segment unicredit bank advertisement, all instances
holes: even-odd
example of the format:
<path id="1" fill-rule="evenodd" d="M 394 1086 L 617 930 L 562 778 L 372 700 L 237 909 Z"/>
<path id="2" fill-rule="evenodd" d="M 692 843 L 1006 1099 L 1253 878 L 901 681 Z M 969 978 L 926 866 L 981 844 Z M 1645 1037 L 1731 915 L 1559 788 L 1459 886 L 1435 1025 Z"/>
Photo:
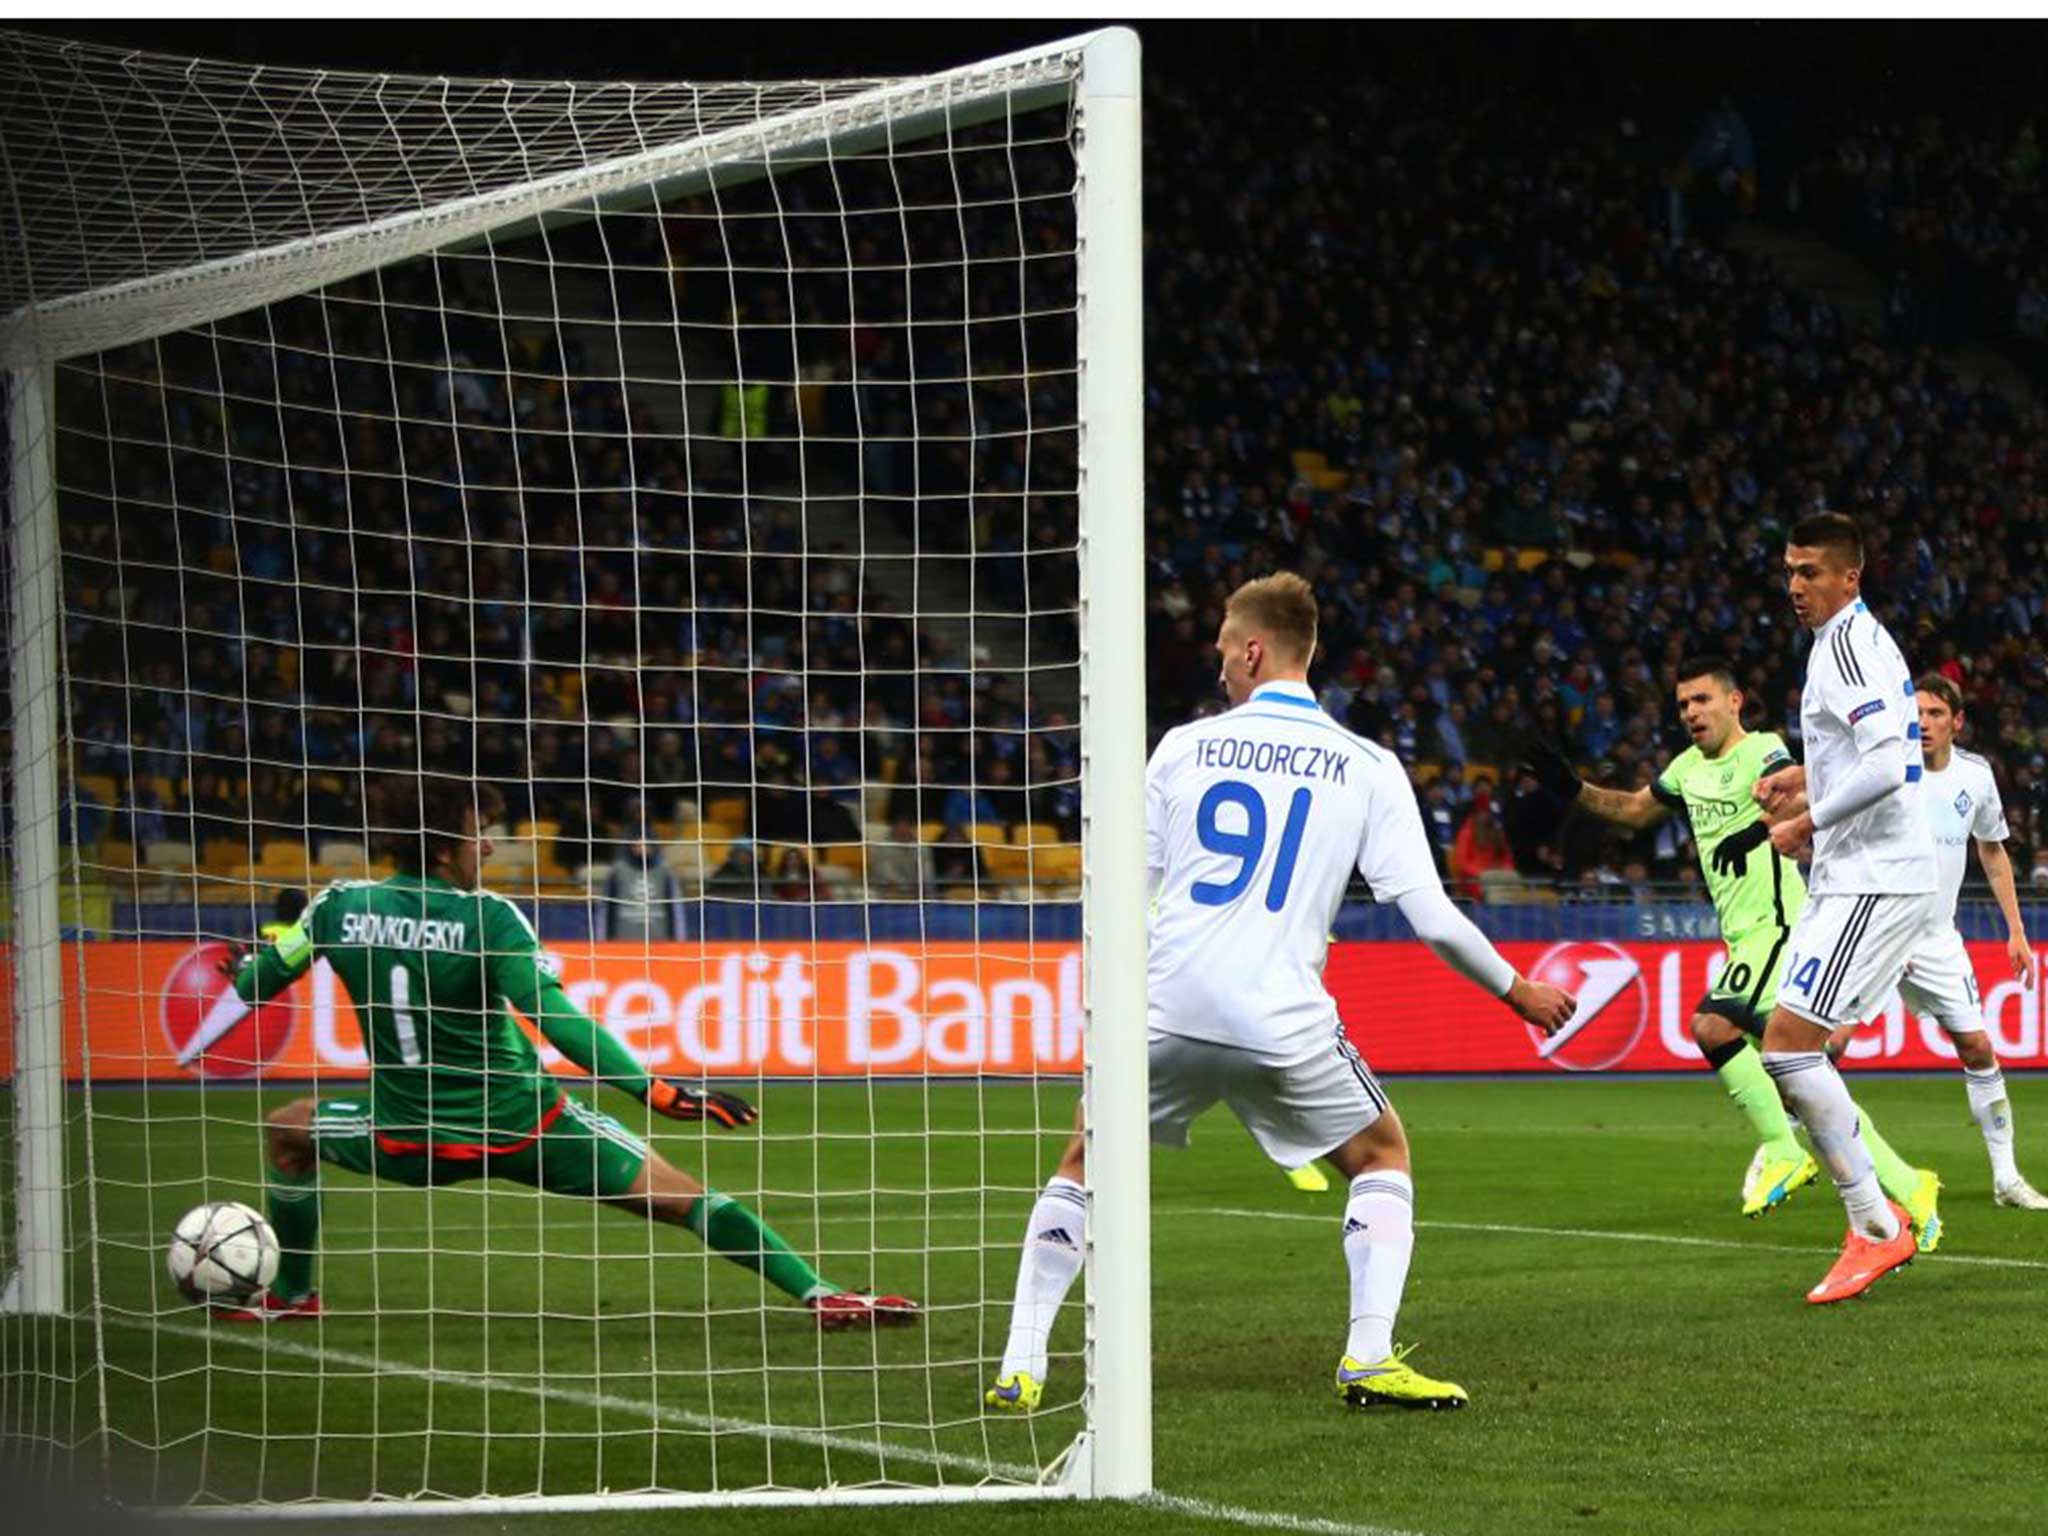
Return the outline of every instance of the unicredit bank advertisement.
<path id="1" fill-rule="evenodd" d="M 652 1071 L 668 1075 L 832 1077 L 1073 1074 L 1082 1064 L 1083 993 L 1079 946 L 1073 943 L 702 942 L 657 946 L 568 943 L 553 951 L 569 994 Z M 1686 1024 L 1725 958 L 1715 941 L 1618 938 L 1500 944 L 1517 968 L 1575 992 L 1580 1011 L 1559 1036 L 1546 1041 L 1411 941 L 1349 941 L 1332 945 L 1324 978 L 1358 1046 L 1380 1073 L 1600 1073 L 1700 1069 Z M 66 946 L 67 1061 L 71 1077 L 104 1080 L 359 1080 L 368 1065 L 355 1015 L 343 987 L 323 963 L 255 1012 L 204 1057 L 182 1068 L 175 1059 L 222 986 L 226 945 L 89 941 Z M 2041 987 L 2015 981 L 2002 944 L 1970 944 L 1992 1040 L 2008 1069 L 2045 1068 Z M 1848 1055 L 1856 1070 L 1944 1068 L 1956 1057 L 1939 1024 L 1910 1015 L 1896 1001 L 1862 1028 Z"/>

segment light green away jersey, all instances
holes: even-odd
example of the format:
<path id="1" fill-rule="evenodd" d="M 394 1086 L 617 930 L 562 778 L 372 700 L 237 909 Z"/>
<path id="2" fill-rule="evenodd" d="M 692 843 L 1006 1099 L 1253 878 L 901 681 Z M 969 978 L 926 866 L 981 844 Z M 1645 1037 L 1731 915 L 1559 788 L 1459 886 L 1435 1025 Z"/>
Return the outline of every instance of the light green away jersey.
<path id="1" fill-rule="evenodd" d="M 1654 781 L 1651 792 L 1670 809 L 1682 809 L 1689 818 L 1701 866 L 1725 941 L 1732 944 L 1754 931 L 1769 927 L 1790 927 L 1803 904 L 1806 889 L 1796 862 L 1782 858 L 1766 842 L 1746 852 L 1744 874 L 1716 873 L 1711 854 L 1724 838 L 1762 819 L 1752 791 L 1759 778 L 1793 763 L 1781 738 L 1772 732 L 1748 734 L 1717 758 L 1707 758 L 1696 745 L 1677 756 Z"/>
<path id="2" fill-rule="evenodd" d="M 540 1017 L 543 994 L 559 990 L 534 929 L 511 901 L 482 891 L 463 890 L 431 877 L 402 875 L 380 882 L 340 882 L 317 895 L 296 925 L 259 956 L 266 964 L 258 995 L 269 995 L 321 958 L 327 959 L 353 1001 L 371 1060 L 373 1116 L 379 1129 L 424 1129 L 437 1141 L 460 1141 L 465 1132 L 501 1137 L 529 1131 L 560 1094 L 531 1040 L 507 1010 L 508 1004 L 530 1017 Z"/>

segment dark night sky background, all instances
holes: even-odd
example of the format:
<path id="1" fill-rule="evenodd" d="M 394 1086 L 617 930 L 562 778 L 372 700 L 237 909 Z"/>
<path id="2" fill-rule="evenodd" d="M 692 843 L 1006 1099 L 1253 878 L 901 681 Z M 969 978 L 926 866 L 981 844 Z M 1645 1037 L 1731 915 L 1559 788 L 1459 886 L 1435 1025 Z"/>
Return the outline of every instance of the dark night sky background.
<path id="1" fill-rule="evenodd" d="M 1139 21 L 1150 71 L 1161 86 L 1182 72 L 1257 70 L 1273 81 L 1276 108 L 1321 76 L 1369 66 L 1396 76 L 1401 55 L 1421 48 L 1454 62 L 1472 90 L 1508 75 L 1551 81 L 1561 97 L 1603 109 L 1640 102 L 1689 105 L 1725 89 L 1751 96 L 1816 89 L 1869 91 L 1874 111 L 1908 110 L 1925 99 L 1968 90 L 1995 76 L 2002 85 L 2041 77 L 2048 52 L 2048 24 L 2036 22 L 1355 22 Z M 297 66 L 539 78 L 778 79 L 814 73 L 901 74 L 941 68 L 1090 28 L 1083 20 L 769 20 L 494 21 L 276 20 L 49 22 L 35 28 L 121 46 Z"/>

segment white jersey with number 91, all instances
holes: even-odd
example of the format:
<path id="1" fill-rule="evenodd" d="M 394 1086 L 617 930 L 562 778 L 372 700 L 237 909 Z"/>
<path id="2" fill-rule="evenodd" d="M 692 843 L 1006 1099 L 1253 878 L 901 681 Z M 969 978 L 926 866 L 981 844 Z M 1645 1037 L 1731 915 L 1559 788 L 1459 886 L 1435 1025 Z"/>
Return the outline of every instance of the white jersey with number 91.
<path id="1" fill-rule="evenodd" d="M 1263 684 L 1241 707 L 1170 731 L 1153 754 L 1147 774 L 1147 859 L 1155 895 L 1149 954 L 1150 1028 L 1157 1032 L 1237 1046 L 1278 1057 L 1327 1049 L 1337 1010 L 1321 981 L 1332 922 L 1354 867 L 1383 904 L 1439 880 L 1406 770 L 1393 754 L 1331 721 L 1303 683 Z"/>

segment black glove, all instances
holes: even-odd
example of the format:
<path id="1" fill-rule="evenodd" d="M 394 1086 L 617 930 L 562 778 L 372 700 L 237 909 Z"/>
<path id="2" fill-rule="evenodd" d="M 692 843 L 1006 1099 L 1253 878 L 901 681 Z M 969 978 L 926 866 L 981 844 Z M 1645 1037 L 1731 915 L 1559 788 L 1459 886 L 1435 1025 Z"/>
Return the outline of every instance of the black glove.
<path id="1" fill-rule="evenodd" d="M 1569 804 L 1577 800 L 1583 787 L 1582 781 L 1570 760 L 1551 743 L 1543 738 L 1531 735 L 1523 741 L 1523 761 L 1545 790 Z"/>
<path id="2" fill-rule="evenodd" d="M 703 1090 L 669 1080 L 651 1079 L 645 1099 L 650 1108 L 668 1118 L 688 1122 L 710 1120 L 729 1129 L 752 1123 L 758 1119 L 758 1111 L 747 1101 L 737 1095 L 717 1090 Z"/>
<path id="3" fill-rule="evenodd" d="M 1716 874 L 1743 877 L 1746 873 L 1747 853 L 1769 840 L 1769 829 L 1760 817 L 1746 827 L 1724 838 L 1715 848 L 1711 856 L 1712 868 Z"/>
<path id="4" fill-rule="evenodd" d="M 237 942 L 230 941 L 227 952 L 216 964 L 217 971 L 232 985 L 249 957 L 251 952 L 248 947 Z"/>

